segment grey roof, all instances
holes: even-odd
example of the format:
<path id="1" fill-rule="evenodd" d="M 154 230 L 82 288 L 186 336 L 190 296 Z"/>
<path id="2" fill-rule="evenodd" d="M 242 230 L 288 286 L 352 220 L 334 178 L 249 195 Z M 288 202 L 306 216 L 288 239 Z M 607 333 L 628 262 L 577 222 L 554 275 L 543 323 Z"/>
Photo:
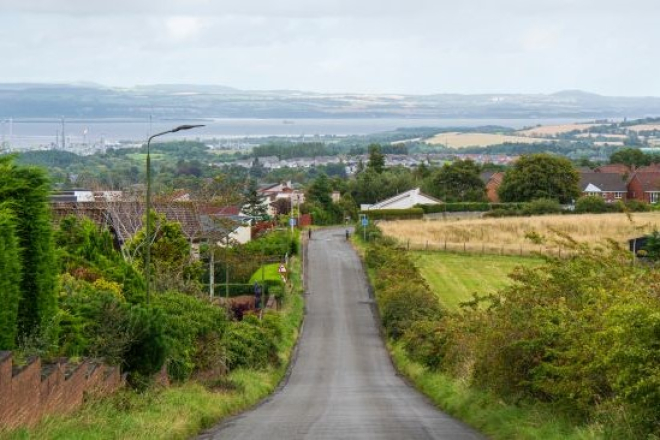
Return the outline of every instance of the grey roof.
<path id="1" fill-rule="evenodd" d="M 584 192 L 590 184 L 598 188 L 604 192 L 627 192 L 627 186 L 625 181 L 620 174 L 614 173 L 588 172 L 582 172 L 580 175 L 580 181 L 579 183 L 580 191 Z"/>

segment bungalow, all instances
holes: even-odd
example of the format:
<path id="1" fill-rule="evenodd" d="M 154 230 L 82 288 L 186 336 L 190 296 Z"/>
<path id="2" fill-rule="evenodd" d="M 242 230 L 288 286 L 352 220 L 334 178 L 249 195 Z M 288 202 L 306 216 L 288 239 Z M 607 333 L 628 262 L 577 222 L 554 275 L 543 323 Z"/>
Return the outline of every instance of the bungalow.
<path id="1" fill-rule="evenodd" d="M 583 196 L 596 196 L 601 197 L 606 201 L 611 203 L 618 200 L 625 201 L 627 197 L 627 187 L 622 175 L 615 173 L 593 172 L 580 172 L 579 188 Z"/>
<path id="2" fill-rule="evenodd" d="M 360 206 L 362 211 L 371 210 L 400 209 L 409 209 L 421 204 L 439 204 L 443 202 L 420 192 L 420 188 L 416 188 L 395 196 L 372 205 L 364 204 Z"/>

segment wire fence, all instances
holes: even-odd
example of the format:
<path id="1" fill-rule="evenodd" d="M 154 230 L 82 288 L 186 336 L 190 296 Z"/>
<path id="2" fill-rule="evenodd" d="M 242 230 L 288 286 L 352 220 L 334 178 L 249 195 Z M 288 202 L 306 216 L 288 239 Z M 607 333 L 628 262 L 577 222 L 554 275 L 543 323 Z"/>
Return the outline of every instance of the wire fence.
<path id="1" fill-rule="evenodd" d="M 527 244 L 500 244 L 468 242 L 445 242 L 399 240 L 399 247 L 409 250 L 422 251 L 439 251 L 461 253 L 520 256 L 527 256 L 544 255 L 562 258 L 574 254 L 574 250 L 563 248 L 559 246 Z"/>

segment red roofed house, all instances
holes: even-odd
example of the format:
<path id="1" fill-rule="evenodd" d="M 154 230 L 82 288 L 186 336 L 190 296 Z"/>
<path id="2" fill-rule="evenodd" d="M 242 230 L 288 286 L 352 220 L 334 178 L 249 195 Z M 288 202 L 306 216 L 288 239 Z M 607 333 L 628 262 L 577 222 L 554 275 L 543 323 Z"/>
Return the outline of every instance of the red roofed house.
<path id="1" fill-rule="evenodd" d="M 660 171 L 645 172 L 635 172 L 628 183 L 628 198 L 650 203 L 656 203 L 660 201 Z"/>
<path id="2" fill-rule="evenodd" d="M 627 197 L 627 186 L 623 176 L 616 173 L 590 172 L 580 172 L 579 188 L 583 196 L 596 196 L 601 197 L 608 202 L 613 202 L 618 200 L 625 201 Z"/>

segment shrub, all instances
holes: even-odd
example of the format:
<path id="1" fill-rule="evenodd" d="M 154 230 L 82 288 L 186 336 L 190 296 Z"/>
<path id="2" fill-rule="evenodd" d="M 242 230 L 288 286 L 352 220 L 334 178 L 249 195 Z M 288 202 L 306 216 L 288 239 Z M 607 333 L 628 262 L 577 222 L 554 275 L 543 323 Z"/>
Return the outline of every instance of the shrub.
<path id="1" fill-rule="evenodd" d="M 553 199 L 548 199 L 541 198 L 532 201 L 526 204 L 522 210 L 523 215 L 538 215 L 553 214 L 557 214 L 562 212 L 562 208 L 558 201 Z"/>

